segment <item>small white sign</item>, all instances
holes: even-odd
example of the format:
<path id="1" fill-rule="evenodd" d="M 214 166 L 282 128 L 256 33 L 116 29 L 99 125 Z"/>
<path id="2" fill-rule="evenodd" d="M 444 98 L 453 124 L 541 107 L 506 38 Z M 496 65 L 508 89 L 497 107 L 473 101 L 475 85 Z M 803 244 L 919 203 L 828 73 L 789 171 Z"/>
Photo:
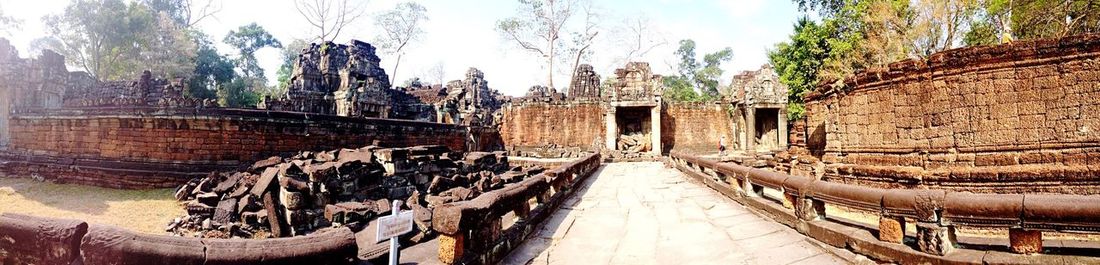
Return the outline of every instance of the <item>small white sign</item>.
<path id="1" fill-rule="evenodd" d="M 379 242 L 402 235 L 413 230 L 413 221 L 414 215 L 412 211 L 400 211 L 398 214 L 381 217 L 378 220 L 378 228 L 376 236 L 376 241 Z"/>

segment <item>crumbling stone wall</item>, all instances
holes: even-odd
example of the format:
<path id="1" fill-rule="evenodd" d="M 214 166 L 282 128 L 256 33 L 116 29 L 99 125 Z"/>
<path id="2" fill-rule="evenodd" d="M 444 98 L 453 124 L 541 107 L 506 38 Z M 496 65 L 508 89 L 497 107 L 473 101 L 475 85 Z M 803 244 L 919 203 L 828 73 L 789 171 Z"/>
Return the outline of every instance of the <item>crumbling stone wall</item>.
<path id="1" fill-rule="evenodd" d="M 826 165 L 824 178 L 831 181 L 849 182 L 875 186 L 929 187 L 980 192 L 1018 193 L 1033 192 L 1100 193 L 1100 103 L 1100 34 L 950 50 L 932 55 L 927 60 L 907 60 L 891 64 L 889 68 L 866 71 L 844 81 L 841 87 L 823 86 L 806 96 L 807 120 L 805 136 L 810 151 Z"/>
<path id="2" fill-rule="evenodd" d="M 605 107 L 599 103 L 581 102 L 526 102 L 508 104 L 502 110 L 503 120 L 500 127 L 500 134 L 506 148 L 523 147 L 544 147 L 552 145 L 558 147 L 580 147 L 586 150 L 598 150 L 601 142 L 605 128 Z"/>
<path id="3" fill-rule="evenodd" d="M 600 95 L 600 76 L 596 73 L 591 65 L 587 64 L 581 64 L 574 74 L 569 90 L 569 97 L 572 99 L 599 99 Z"/>
<path id="4" fill-rule="evenodd" d="M 312 44 L 301 52 L 295 63 L 287 94 L 281 98 L 265 99 L 265 107 L 269 109 L 327 114 L 335 114 L 340 116 L 385 118 L 389 113 L 389 98 L 386 90 L 390 89 L 389 77 L 379 65 L 380 59 L 375 53 L 376 49 L 371 44 L 355 40 L 345 45 L 328 42 L 321 44 Z"/>
<path id="5" fill-rule="evenodd" d="M 727 150 L 736 150 L 737 142 L 735 128 L 741 128 L 736 123 L 734 107 L 729 104 L 711 103 L 695 103 L 667 102 L 662 114 L 662 142 L 666 150 L 684 151 L 691 153 L 716 153 L 721 136 L 726 136 Z"/>
<path id="6" fill-rule="evenodd" d="M 138 188 L 143 187 L 170 187 L 188 180 L 194 173 L 209 172 L 211 166 L 231 167 L 269 155 L 304 150 L 320 150 L 369 145 L 376 141 L 383 146 L 408 146 L 424 144 L 446 145 L 453 150 L 466 150 L 467 130 L 461 126 L 410 121 L 357 118 L 270 111 L 219 109 L 151 109 L 142 110 L 122 110 L 82 111 L 66 110 L 19 113 L 12 116 L 10 153 L 17 154 L 0 158 L 6 162 L 19 162 L 21 166 L 9 165 L 0 170 L 4 174 L 25 177 L 35 174 L 61 181 L 112 187 Z M 126 168 L 138 171 L 124 177 L 123 183 L 117 183 L 111 174 L 97 174 L 95 166 L 110 170 Z M 73 171 L 69 166 L 92 166 Z"/>

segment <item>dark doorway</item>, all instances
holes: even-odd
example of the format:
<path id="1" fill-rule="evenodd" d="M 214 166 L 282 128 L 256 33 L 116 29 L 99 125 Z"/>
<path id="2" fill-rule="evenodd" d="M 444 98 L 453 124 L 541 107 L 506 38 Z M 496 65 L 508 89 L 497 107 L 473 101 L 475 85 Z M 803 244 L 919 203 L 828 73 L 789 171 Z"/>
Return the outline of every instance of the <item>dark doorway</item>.
<path id="1" fill-rule="evenodd" d="M 651 107 L 621 107 L 616 110 L 616 121 L 618 129 L 618 141 L 616 144 L 617 150 L 637 152 L 643 152 L 651 150 Z"/>
<path id="2" fill-rule="evenodd" d="M 779 109 L 770 108 L 755 109 L 755 118 L 754 122 L 755 126 L 755 135 L 754 137 L 756 150 L 773 150 L 779 147 L 779 134 L 778 125 Z"/>

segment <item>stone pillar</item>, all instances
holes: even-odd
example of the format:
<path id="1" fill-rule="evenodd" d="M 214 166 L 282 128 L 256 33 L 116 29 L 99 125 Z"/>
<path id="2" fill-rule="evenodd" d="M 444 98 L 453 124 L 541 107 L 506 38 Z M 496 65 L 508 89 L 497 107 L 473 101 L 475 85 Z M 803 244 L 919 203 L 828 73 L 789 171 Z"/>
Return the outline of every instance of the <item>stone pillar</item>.
<path id="1" fill-rule="evenodd" d="M 455 264 L 462 259 L 465 249 L 465 237 L 463 232 L 460 232 L 454 235 L 443 234 L 441 233 L 439 237 L 439 244 L 438 257 L 441 262 L 445 264 Z"/>
<path id="2" fill-rule="evenodd" d="M 879 240 L 892 243 L 902 243 L 904 238 L 905 221 L 904 218 L 898 217 L 893 217 L 881 216 L 879 220 L 878 234 Z"/>
<path id="3" fill-rule="evenodd" d="M 659 104 L 652 108 L 651 111 L 651 153 L 656 156 L 661 156 L 663 152 L 662 146 L 661 135 L 661 120 L 662 106 L 663 105 Z"/>
<path id="4" fill-rule="evenodd" d="M 1022 228 L 1011 228 L 1009 232 L 1010 245 L 1013 252 L 1023 254 L 1030 254 L 1042 252 L 1042 235 L 1041 231 L 1030 230 L 1026 230 Z"/>
<path id="5" fill-rule="evenodd" d="M 745 145 L 743 150 L 749 152 L 753 152 L 755 149 L 755 133 L 756 135 L 755 126 L 755 109 L 750 106 L 746 106 L 745 113 L 746 118 L 745 127 Z"/>
<path id="6" fill-rule="evenodd" d="M 777 112 L 778 112 L 777 118 L 778 148 L 780 150 L 787 150 L 789 143 L 789 137 L 787 113 L 786 108 L 780 107 Z"/>
<path id="7" fill-rule="evenodd" d="M 606 119 L 605 136 L 605 142 L 607 150 L 616 150 L 617 146 L 616 145 L 618 135 L 618 131 L 616 117 L 616 107 L 610 106 L 606 112 L 605 121 Z"/>
<path id="8" fill-rule="evenodd" d="M 803 198 L 798 198 L 795 204 L 795 213 L 798 218 L 805 221 L 811 221 L 826 217 L 825 216 L 825 206 L 823 202 L 814 200 L 811 198 L 805 197 L 801 197 Z"/>
<path id="9" fill-rule="evenodd" d="M 0 88 L 0 150 L 6 149 L 10 142 L 10 124 L 9 119 L 11 108 L 11 102 L 12 96 L 8 88 Z"/>
<path id="10" fill-rule="evenodd" d="M 917 222 L 917 241 L 919 249 L 923 252 L 930 254 L 943 256 L 955 249 L 955 243 L 956 241 L 954 227 L 950 226 L 945 226 L 938 223 L 928 222 Z"/>

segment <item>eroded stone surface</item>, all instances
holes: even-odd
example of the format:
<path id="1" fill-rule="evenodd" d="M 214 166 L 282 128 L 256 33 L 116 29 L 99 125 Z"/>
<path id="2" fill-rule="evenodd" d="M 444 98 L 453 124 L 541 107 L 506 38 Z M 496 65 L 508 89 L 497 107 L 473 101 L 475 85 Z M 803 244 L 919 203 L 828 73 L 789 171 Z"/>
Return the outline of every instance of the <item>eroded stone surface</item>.
<path id="1" fill-rule="evenodd" d="M 532 237 L 505 258 L 502 264 L 843 264 L 842 260 L 811 243 L 796 231 L 754 214 L 735 202 L 706 187 L 686 181 L 682 174 L 659 163 L 610 163 L 584 183 L 573 198 L 569 199 L 541 225 Z"/>

